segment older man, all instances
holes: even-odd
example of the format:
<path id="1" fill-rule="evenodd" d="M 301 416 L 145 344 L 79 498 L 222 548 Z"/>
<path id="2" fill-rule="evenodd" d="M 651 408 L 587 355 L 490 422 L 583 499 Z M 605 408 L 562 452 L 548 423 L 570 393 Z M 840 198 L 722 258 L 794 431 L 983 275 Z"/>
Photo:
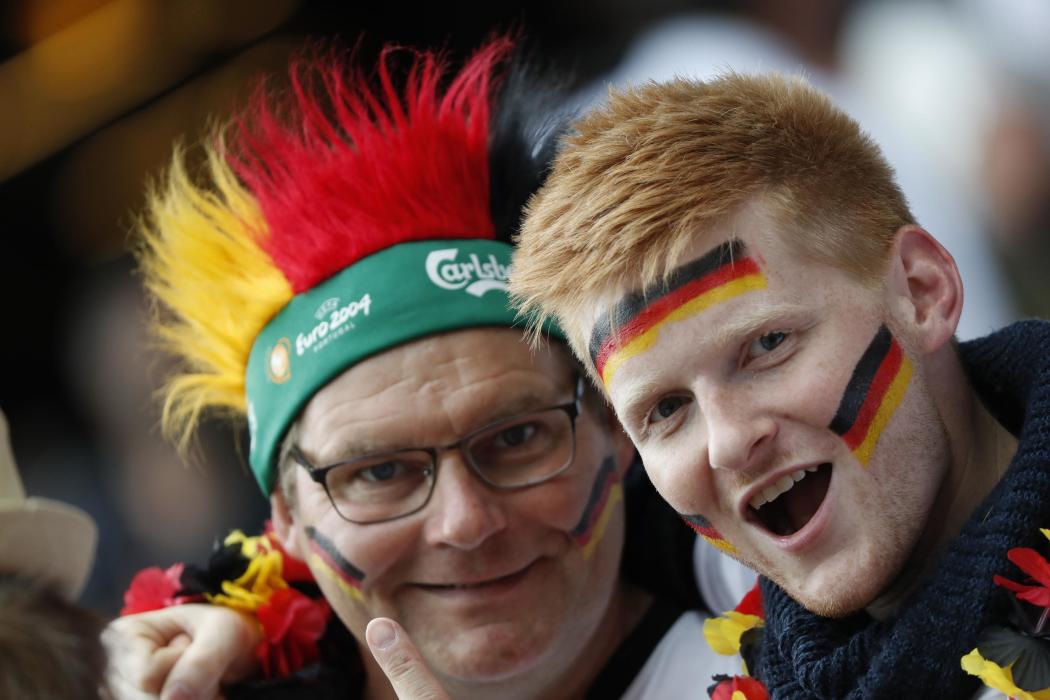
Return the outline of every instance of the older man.
<path id="1" fill-rule="evenodd" d="M 767 621 L 757 671 L 773 697 L 967 697 L 979 686 L 976 676 L 1013 697 L 1040 697 L 1050 685 L 1050 645 L 1044 627 L 1050 600 L 1025 583 L 1012 561 L 1046 585 L 1046 563 L 1030 545 L 1047 544 L 1038 528 L 1050 525 L 1050 364 L 1046 350 L 1050 327 L 1033 321 L 960 346 L 952 340 L 964 298 L 960 277 L 949 253 L 915 222 L 887 164 L 857 124 L 801 80 L 731 74 L 709 82 L 672 81 L 613 95 L 608 105 L 579 122 L 524 224 L 512 287 L 530 310 L 540 306 L 559 321 L 575 351 L 607 394 L 660 493 L 715 541 L 761 572 Z"/>
<path id="2" fill-rule="evenodd" d="M 625 537 L 624 483 L 634 450 L 553 329 L 551 344 L 533 353 L 505 296 L 511 248 L 507 242 L 524 200 L 538 183 L 549 152 L 525 139 L 524 99 L 537 99 L 515 72 L 500 74 L 510 43 L 498 39 L 482 49 L 451 79 L 433 55 L 418 55 L 401 91 L 382 57 L 374 93 L 337 58 L 316 59 L 293 67 L 290 98 L 276 105 L 261 94 L 208 153 L 208 185 L 192 183 L 178 157 L 162 190 L 152 196 L 141 258 L 147 284 L 161 305 L 160 334 L 188 362 L 166 389 L 166 428 L 186 440 L 203 409 L 220 408 L 245 418 L 251 433 L 250 464 L 272 504 L 273 532 L 259 538 L 233 536 L 207 569 L 175 568 L 150 579 L 166 592 L 158 602 L 147 584 L 132 586 L 130 610 L 204 599 L 217 607 L 175 606 L 122 619 L 110 631 L 118 696 L 203 697 L 257 665 L 270 677 L 230 691 L 260 695 L 300 692 L 383 699 L 394 693 L 370 654 L 357 653 L 370 619 L 396 619 L 413 638 L 437 679 L 457 698 L 666 697 L 707 685 L 712 675 L 739 666 L 704 649 L 698 613 L 683 613 L 672 586 L 645 590 L 620 574 Z M 631 529 L 650 553 L 663 549 L 661 523 L 674 513 L 650 508 Z M 657 559 L 645 578 L 657 583 L 674 565 Z M 317 589 L 337 617 L 317 646 L 326 610 Z M 374 625 L 370 637 L 382 651 L 389 645 Z"/>

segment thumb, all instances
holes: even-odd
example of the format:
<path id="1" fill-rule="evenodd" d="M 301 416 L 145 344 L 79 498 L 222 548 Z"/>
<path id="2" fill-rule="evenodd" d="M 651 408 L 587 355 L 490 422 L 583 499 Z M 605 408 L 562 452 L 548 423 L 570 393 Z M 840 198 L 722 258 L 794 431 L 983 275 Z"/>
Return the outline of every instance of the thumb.
<path id="1" fill-rule="evenodd" d="M 448 695 L 428 667 L 415 646 L 400 625 L 389 618 L 375 618 L 367 625 L 365 637 L 369 647 L 378 664 L 390 682 L 399 700 L 450 700 Z"/>

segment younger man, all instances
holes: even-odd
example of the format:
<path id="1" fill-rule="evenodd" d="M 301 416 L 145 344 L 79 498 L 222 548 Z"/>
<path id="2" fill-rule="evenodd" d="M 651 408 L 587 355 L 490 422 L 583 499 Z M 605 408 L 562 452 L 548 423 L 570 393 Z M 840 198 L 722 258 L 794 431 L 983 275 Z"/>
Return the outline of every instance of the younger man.
<path id="1" fill-rule="evenodd" d="M 731 74 L 707 83 L 679 80 L 620 93 L 577 124 L 543 189 L 532 199 L 515 260 L 512 288 L 528 312 L 541 309 L 559 321 L 575 351 L 610 399 L 660 493 L 710 540 L 761 572 L 767 621 L 756 671 L 774 697 L 966 697 L 979 686 L 971 671 L 1015 696 L 1050 686 L 1035 660 L 1050 659 L 1050 649 L 1026 618 L 1047 609 L 1016 601 L 1018 617 L 1009 617 L 1012 594 L 992 582 L 997 573 L 1018 579 L 1007 550 L 1043 540 L 1038 528 L 1050 524 L 1050 359 L 1050 327 L 1028 322 L 961 346 L 952 341 L 963 303 L 962 283 L 951 255 L 915 221 L 884 157 L 853 121 L 801 80 Z"/>

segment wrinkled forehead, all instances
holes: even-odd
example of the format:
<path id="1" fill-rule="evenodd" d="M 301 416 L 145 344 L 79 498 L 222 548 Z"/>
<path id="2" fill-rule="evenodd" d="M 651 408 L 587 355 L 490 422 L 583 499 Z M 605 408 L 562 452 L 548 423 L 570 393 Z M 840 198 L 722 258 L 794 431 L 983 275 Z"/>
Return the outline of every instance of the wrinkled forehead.
<path id="1" fill-rule="evenodd" d="M 499 408 L 501 404 L 527 403 L 533 399 L 542 400 L 569 385 L 576 369 L 569 353 L 561 341 L 548 340 L 534 350 L 519 330 L 492 327 L 462 330 L 428 336 L 377 354 L 347 369 L 315 394 L 304 409 L 300 421 L 301 426 L 323 428 L 341 416 L 377 413 L 385 406 L 408 413 L 426 413 L 428 409 L 443 410 L 447 401 L 468 391 L 488 409 Z"/>

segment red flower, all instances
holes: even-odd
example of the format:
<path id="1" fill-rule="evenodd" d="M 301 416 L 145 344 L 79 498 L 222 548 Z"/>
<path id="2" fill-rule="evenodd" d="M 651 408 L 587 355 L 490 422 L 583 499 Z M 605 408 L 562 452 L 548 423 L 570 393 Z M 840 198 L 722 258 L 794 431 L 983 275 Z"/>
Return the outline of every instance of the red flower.
<path id="1" fill-rule="evenodd" d="M 184 564 L 177 563 L 165 570 L 155 567 L 146 568 L 136 574 L 124 596 L 124 606 L 120 612 L 122 616 L 155 610 L 189 601 L 185 598 L 175 596 L 181 587 L 181 580 Z"/>
<path id="2" fill-rule="evenodd" d="M 764 685 L 756 679 L 748 676 L 715 676 L 716 684 L 708 689 L 711 700 L 739 700 L 733 696 L 737 693 L 741 693 L 745 700 L 769 700 L 769 695 Z"/>
<path id="3" fill-rule="evenodd" d="M 763 602 L 759 582 L 756 580 L 754 587 L 748 592 L 736 607 L 735 611 L 743 614 L 754 615 L 764 620 Z"/>
<path id="4" fill-rule="evenodd" d="M 1020 584 L 997 575 L 993 577 L 994 583 L 1015 592 L 1017 599 L 1045 608 L 1050 607 L 1050 564 L 1035 550 L 1028 548 L 1013 548 L 1008 551 L 1007 555 L 1008 559 L 1020 568 L 1031 578 L 1042 585 L 1030 585 Z"/>
<path id="5" fill-rule="evenodd" d="M 262 627 L 264 638 L 256 649 L 256 656 L 260 661 L 266 678 L 289 676 L 301 668 L 315 662 L 319 657 L 318 641 L 323 634 L 331 610 L 324 599 L 314 600 L 294 588 L 283 588 L 274 592 L 269 601 L 260 605 L 255 612 Z"/>

